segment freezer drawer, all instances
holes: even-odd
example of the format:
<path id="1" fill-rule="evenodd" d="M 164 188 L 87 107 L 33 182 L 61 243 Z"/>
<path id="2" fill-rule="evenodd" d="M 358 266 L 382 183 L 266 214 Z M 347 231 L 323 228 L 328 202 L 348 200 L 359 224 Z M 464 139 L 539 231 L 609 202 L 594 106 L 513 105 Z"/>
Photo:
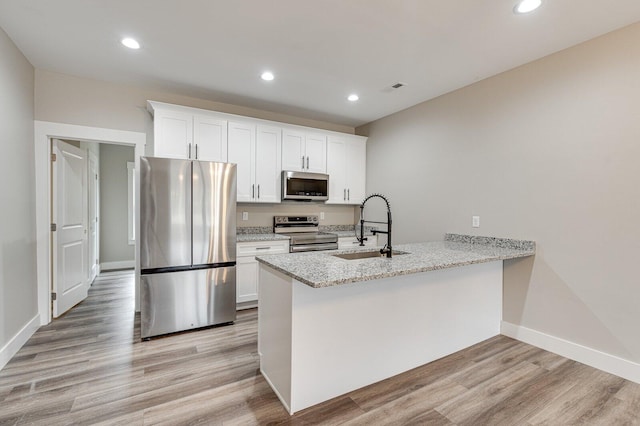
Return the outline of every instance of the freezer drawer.
<path id="1" fill-rule="evenodd" d="M 154 336 L 212 325 L 236 321 L 236 266 L 228 267 L 141 275 L 141 335 L 143 339 Z"/>

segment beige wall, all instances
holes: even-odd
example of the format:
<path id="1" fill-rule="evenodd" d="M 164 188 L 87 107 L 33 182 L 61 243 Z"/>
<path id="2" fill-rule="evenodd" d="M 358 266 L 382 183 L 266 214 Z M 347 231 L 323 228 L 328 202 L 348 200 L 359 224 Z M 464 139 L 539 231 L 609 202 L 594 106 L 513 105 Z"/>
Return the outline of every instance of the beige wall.
<path id="1" fill-rule="evenodd" d="M 395 237 L 397 242 L 441 239 L 445 231 L 536 240 L 538 245 L 535 261 L 511 261 L 505 268 L 504 320 L 636 362 L 640 362 L 640 280 L 636 268 L 640 251 L 640 23 L 585 43 L 380 120 L 356 131 L 369 136 L 367 162 L 367 188 L 390 196 L 394 214 Z M 471 215 L 480 215 L 481 228 L 471 228 Z"/>
<path id="2" fill-rule="evenodd" d="M 128 175 L 127 162 L 134 162 L 134 148 L 129 146 L 106 144 L 99 144 L 100 153 L 99 157 L 100 165 L 100 212 L 99 216 L 100 226 L 100 243 L 99 260 L 101 264 L 108 262 L 135 261 L 134 245 L 128 245 Z"/>
<path id="3" fill-rule="evenodd" d="M 270 204 L 254 204 L 240 203 L 237 207 L 237 227 L 273 227 L 273 216 L 278 215 L 316 215 L 320 216 L 321 211 L 325 213 L 325 219 L 320 221 L 320 225 L 343 225 L 355 223 L 353 206 L 330 205 L 314 203 L 292 203 Z M 249 221 L 243 221 L 242 219 L 242 212 L 249 212 Z M 356 206 L 355 211 L 356 209 L 359 215 L 359 210 Z"/>
<path id="4" fill-rule="evenodd" d="M 35 75 L 35 119 L 39 120 L 114 129 L 147 132 L 152 119 L 146 110 L 146 101 L 151 100 L 253 117 L 257 118 L 307 126 L 353 134 L 355 130 L 351 127 L 270 112 L 181 95 L 176 93 L 149 88 L 101 81 L 77 77 L 38 69 Z"/>
<path id="5" fill-rule="evenodd" d="M 3 177 L 0 181 L 0 198 L 2 205 L 0 209 L 0 348 L 10 341 L 25 325 L 37 315 L 35 208 L 34 157 L 34 69 L 4 32 L 0 28 L 0 145 L 4 153 L 0 157 L 0 169 Z"/>

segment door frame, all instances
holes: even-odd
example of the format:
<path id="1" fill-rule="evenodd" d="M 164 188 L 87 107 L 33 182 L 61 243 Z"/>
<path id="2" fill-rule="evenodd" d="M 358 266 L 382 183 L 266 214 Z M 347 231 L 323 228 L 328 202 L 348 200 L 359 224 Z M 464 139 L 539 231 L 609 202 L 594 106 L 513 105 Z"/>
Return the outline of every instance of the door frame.
<path id="1" fill-rule="evenodd" d="M 100 271 L 100 266 L 97 261 L 99 258 L 99 222 L 95 219 L 99 218 L 99 210 L 100 206 L 99 201 L 99 161 L 96 155 L 93 151 L 87 149 L 88 155 L 88 208 L 87 210 L 89 214 L 92 205 L 95 210 L 95 215 L 92 219 L 88 214 L 88 227 L 89 231 L 88 236 L 88 253 L 91 244 L 93 244 L 94 257 L 92 260 L 88 255 L 87 257 L 88 261 L 92 261 L 93 265 L 89 269 L 95 272 L 95 275 L 91 274 L 88 277 L 88 284 L 90 287 Z M 95 237 L 92 242 L 90 228 L 90 222 L 94 221 Z M 95 163 L 95 179 L 91 174 L 91 162 Z M 90 190 L 92 185 L 94 189 L 93 191 Z"/>
<path id="2" fill-rule="evenodd" d="M 34 158 L 36 200 L 36 259 L 38 311 L 41 325 L 49 324 L 52 319 L 52 313 L 50 299 L 52 272 L 51 263 L 52 254 L 50 233 L 51 215 L 51 142 L 52 138 L 102 143 L 119 144 L 134 146 L 134 154 L 136 166 L 136 180 L 138 181 L 139 165 L 140 157 L 144 155 L 147 133 L 101 128 L 34 120 Z M 139 245 L 136 244 L 135 254 L 136 282 L 136 311 L 139 311 Z M 136 223 L 139 223 L 139 187 L 136 187 Z"/>

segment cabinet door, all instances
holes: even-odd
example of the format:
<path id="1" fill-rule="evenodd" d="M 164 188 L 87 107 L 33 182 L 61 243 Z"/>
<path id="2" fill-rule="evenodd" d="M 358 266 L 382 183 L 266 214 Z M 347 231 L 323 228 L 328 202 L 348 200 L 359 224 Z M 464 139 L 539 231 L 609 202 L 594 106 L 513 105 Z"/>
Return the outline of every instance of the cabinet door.
<path id="1" fill-rule="evenodd" d="M 201 160 L 206 161 L 227 162 L 227 121 L 204 116 L 195 115 L 194 118 L 194 131 L 193 138 L 195 147 L 192 157 Z"/>
<path id="2" fill-rule="evenodd" d="M 326 136 L 317 134 L 308 134 L 305 139 L 305 153 L 306 157 L 305 162 L 305 171 L 317 173 L 327 173 L 327 140 Z"/>
<path id="3" fill-rule="evenodd" d="M 254 201 L 255 195 L 255 126 L 251 124 L 246 123 L 228 122 L 228 162 L 237 164 L 237 202 L 249 202 Z"/>
<path id="4" fill-rule="evenodd" d="M 284 129 L 282 139 L 282 162 L 281 164 L 282 170 L 297 171 L 303 171 L 306 165 L 304 157 L 304 149 L 305 137 L 304 133 L 288 129 Z"/>
<path id="5" fill-rule="evenodd" d="M 330 137 L 327 144 L 327 172 L 329 175 L 329 198 L 326 203 L 343 204 L 347 203 L 346 162 L 346 141 L 340 138 Z"/>
<path id="6" fill-rule="evenodd" d="M 238 257 L 236 267 L 236 302 L 239 303 L 254 301 L 258 300 L 258 263 L 252 255 L 247 257 Z"/>
<path id="7" fill-rule="evenodd" d="M 281 142 L 282 132 L 280 128 L 264 126 L 258 126 L 256 136 L 256 158 L 255 162 L 256 166 L 256 194 L 255 201 L 270 203 L 279 203 L 281 200 Z"/>
<path id="8" fill-rule="evenodd" d="M 363 140 L 349 140 L 346 145 L 345 167 L 347 187 L 347 204 L 360 204 L 364 199 L 366 195 L 366 142 Z"/>
<path id="9" fill-rule="evenodd" d="M 188 159 L 193 137 L 193 117 L 189 114 L 171 111 L 156 111 L 154 115 L 154 143 L 153 156 L 158 157 Z"/>

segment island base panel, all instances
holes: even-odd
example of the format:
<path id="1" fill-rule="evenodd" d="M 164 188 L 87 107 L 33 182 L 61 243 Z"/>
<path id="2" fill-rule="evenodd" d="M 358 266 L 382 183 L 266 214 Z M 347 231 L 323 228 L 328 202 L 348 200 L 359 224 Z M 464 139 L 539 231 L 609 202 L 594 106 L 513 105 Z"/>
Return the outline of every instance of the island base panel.
<path id="1" fill-rule="evenodd" d="M 313 289 L 261 263 L 259 321 L 259 347 L 261 355 L 261 370 L 288 410 L 292 413 L 446 356 L 499 334 L 502 308 L 502 262 L 498 261 L 363 282 Z M 290 357 L 282 353 L 290 349 Z"/>

